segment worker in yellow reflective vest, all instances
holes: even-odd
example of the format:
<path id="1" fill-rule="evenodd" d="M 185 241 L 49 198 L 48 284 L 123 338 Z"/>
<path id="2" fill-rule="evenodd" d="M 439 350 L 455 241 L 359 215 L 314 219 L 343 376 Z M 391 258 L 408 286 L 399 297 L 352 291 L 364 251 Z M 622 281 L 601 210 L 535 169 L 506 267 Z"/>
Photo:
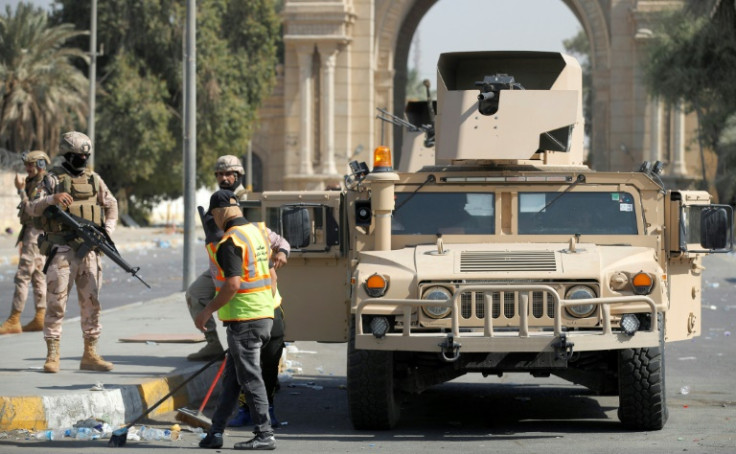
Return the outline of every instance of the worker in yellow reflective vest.
<path id="1" fill-rule="evenodd" d="M 216 295 L 195 318 L 195 326 L 204 332 L 206 323 L 215 311 L 226 327 L 228 350 L 219 399 L 212 418 L 212 424 L 206 436 L 198 445 L 203 448 L 219 449 L 224 445 L 223 434 L 228 418 L 235 408 L 242 387 L 254 426 L 254 437 L 249 441 L 236 443 L 234 448 L 240 450 L 275 449 L 275 440 L 268 413 L 269 404 L 260 363 L 261 347 L 269 340 L 274 316 L 274 297 L 269 263 L 271 251 L 264 223 L 251 224 L 244 218 L 235 194 L 228 190 L 220 190 L 211 195 L 209 210 L 217 226 L 226 233 L 217 245 L 211 268 L 216 289 Z"/>

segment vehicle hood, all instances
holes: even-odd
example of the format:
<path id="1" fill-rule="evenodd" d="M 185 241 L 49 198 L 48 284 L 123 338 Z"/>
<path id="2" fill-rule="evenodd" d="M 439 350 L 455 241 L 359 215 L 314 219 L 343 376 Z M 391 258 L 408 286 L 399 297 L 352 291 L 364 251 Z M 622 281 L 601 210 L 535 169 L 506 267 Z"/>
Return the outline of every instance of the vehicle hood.
<path id="1" fill-rule="evenodd" d="M 613 267 L 617 269 L 628 269 L 627 264 L 640 267 L 644 263 L 656 264 L 651 248 L 624 246 L 601 246 L 591 243 L 579 243 L 574 252 L 570 251 L 568 243 L 535 243 L 531 244 L 451 244 L 445 246 L 445 254 L 439 256 L 436 245 L 416 246 L 414 252 L 415 269 L 419 281 L 453 279 L 470 279 L 474 280 L 497 279 L 598 279 L 604 271 Z"/>

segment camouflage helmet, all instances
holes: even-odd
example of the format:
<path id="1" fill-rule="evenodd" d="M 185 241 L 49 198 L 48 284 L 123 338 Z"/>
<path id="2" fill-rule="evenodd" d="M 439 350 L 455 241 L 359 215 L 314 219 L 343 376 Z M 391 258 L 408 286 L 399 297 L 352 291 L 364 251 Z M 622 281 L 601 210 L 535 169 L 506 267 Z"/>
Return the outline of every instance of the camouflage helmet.
<path id="1" fill-rule="evenodd" d="M 70 153 L 79 154 L 92 154 L 92 143 L 89 137 L 83 133 L 74 131 L 63 133 L 60 145 L 60 150 L 62 154 Z"/>
<path id="2" fill-rule="evenodd" d="M 215 165 L 215 172 L 230 171 L 236 172 L 240 174 L 240 175 L 244 175 L 244 169 L 240 160 L 238 157 L 231 155 L 223 155 L 218 158 Z"/>
<path id="3" fill-rule="evenodd" d="M 24 163 L 34 163 L 39 169 L 43 169 L 50 165 L 51 161 L 47 154 L 41 150 L 36 150 L 23 153 L 21 157 Z"/>

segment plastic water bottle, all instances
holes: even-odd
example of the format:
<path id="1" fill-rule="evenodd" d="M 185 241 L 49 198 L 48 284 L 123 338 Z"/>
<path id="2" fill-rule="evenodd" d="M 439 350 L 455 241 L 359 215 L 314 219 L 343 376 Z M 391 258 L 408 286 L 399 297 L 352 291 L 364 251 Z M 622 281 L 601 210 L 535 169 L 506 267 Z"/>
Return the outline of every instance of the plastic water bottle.
<path id="1" fill-rule="evenodd" d="M 41 440 L 52 440 L 56 437 L 52 430 L 46 430 L 44 431 L 38 432 L 35 436 L 36 439 Z"/>
<path id="2" fill-rule="evenodd" d="M 92 429 L 87 427 L 79 427 L 77 430 L 75 438 L 79 440 L 89 440 L 93 439 L 94 434 Z"/>
<path id="3" fill-rule="evenodd" d="M 34 437 L 39 440 L 50 440 L 61 439 L 65 437 L 65 429 L 49 429 L 39 432 Z"/>
<path id="4" fill-rule="evenodd" d="M 141 439 L 150 441 L 153 440 L 155 441 L 162 440 L 164 436 L 164 431 L 160 429 L 149 427 L 142 426 L 140 431 L 140 435 Z"/>

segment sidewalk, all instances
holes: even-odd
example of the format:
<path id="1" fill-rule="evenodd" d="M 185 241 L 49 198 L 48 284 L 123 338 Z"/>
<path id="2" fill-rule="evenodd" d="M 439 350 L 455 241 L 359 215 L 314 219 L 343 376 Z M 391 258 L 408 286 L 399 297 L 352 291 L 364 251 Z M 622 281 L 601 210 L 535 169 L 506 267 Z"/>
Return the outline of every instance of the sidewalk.
<path id="1" fill-rule="evenodd" d="M 17 429 L 38 430 L 48 428 L 68 428 L 78 421 L 94 417 L 104 420 L 114 427 L 130 422 L 206 364 L 187 361 L 185 356 L 200 349 L 203 343 L 118 342 L 122 338 L 129 338 L 138 335 L 197 335 L 188 312 L 182 308 L 183 294 L 179 291 L 169 296 L 103 311 L 102 320 L 105 327 L 98 349 L 102 356 L 116 365 L 112 372 L 92 372 L 78 370 L 84 341 L 77 335 L 63 336 L 61 343 L 60 373 L 50 374 L 43 372 L 46 349 L 41 331 L 0 336 L 2 363 L 0 367 L 0 432 Z M 196 409 L 218 370 L 214 364 L 157 408 L 151 415 L 169 412 L 184 406 Z M 162 229 L 145 228 L 133 229 L 121 227 L 113 235 L 121 252 L 138 247 L 146 247 L 152 241 L 181 241 L 182 234 L 162 234 Z M 13 246 L 15 239 L 5 235 L 0 240 L 0 257 L 12 263 L 14 251 L 17 264 L 17 250 Z M 79 317 L 65 320 L 65 330 L 79 327 Z"/>
<path id="2" fill-rule="evenodd" d="M 63 336 L 61 346 L 61 365 L 59 373 L 49 374 L 42 372 L 46 352 L 40 332 L 0 336 L 0 348 L 3 353 L 3 365 L 0 369 L 0 431 L 19 429 L 68 428 L 78 421 L 92 417 L 105 420 L 114 427 L 131 421 L 173 389 L 184 379 L 205 364 L 186 361 L 186 355 L 199 349 L 203 344 L 159 343 L 155 342 L 141 343 L 118 342 L 118 339 L 137 334 L 193 334 L 188 312 L 182 310 L 183 295 L 179 293 L 157 300 L 129 305 L 119 309 L 103 312 L 104 333 L 98 349 L 105 359 L 114 362 L 115 368 L 110 372 L 91 372 L 78 370 L 84 343 L 81 336 Z M 195 407 L 208 388 L 216 372 L 217 367 L 211 367 L 182 389 L 173 399 L 169 399 L 151 414 L 167 412 L 183 406 Z M 64 323 L 79 323 L 78 318 Z"/>

